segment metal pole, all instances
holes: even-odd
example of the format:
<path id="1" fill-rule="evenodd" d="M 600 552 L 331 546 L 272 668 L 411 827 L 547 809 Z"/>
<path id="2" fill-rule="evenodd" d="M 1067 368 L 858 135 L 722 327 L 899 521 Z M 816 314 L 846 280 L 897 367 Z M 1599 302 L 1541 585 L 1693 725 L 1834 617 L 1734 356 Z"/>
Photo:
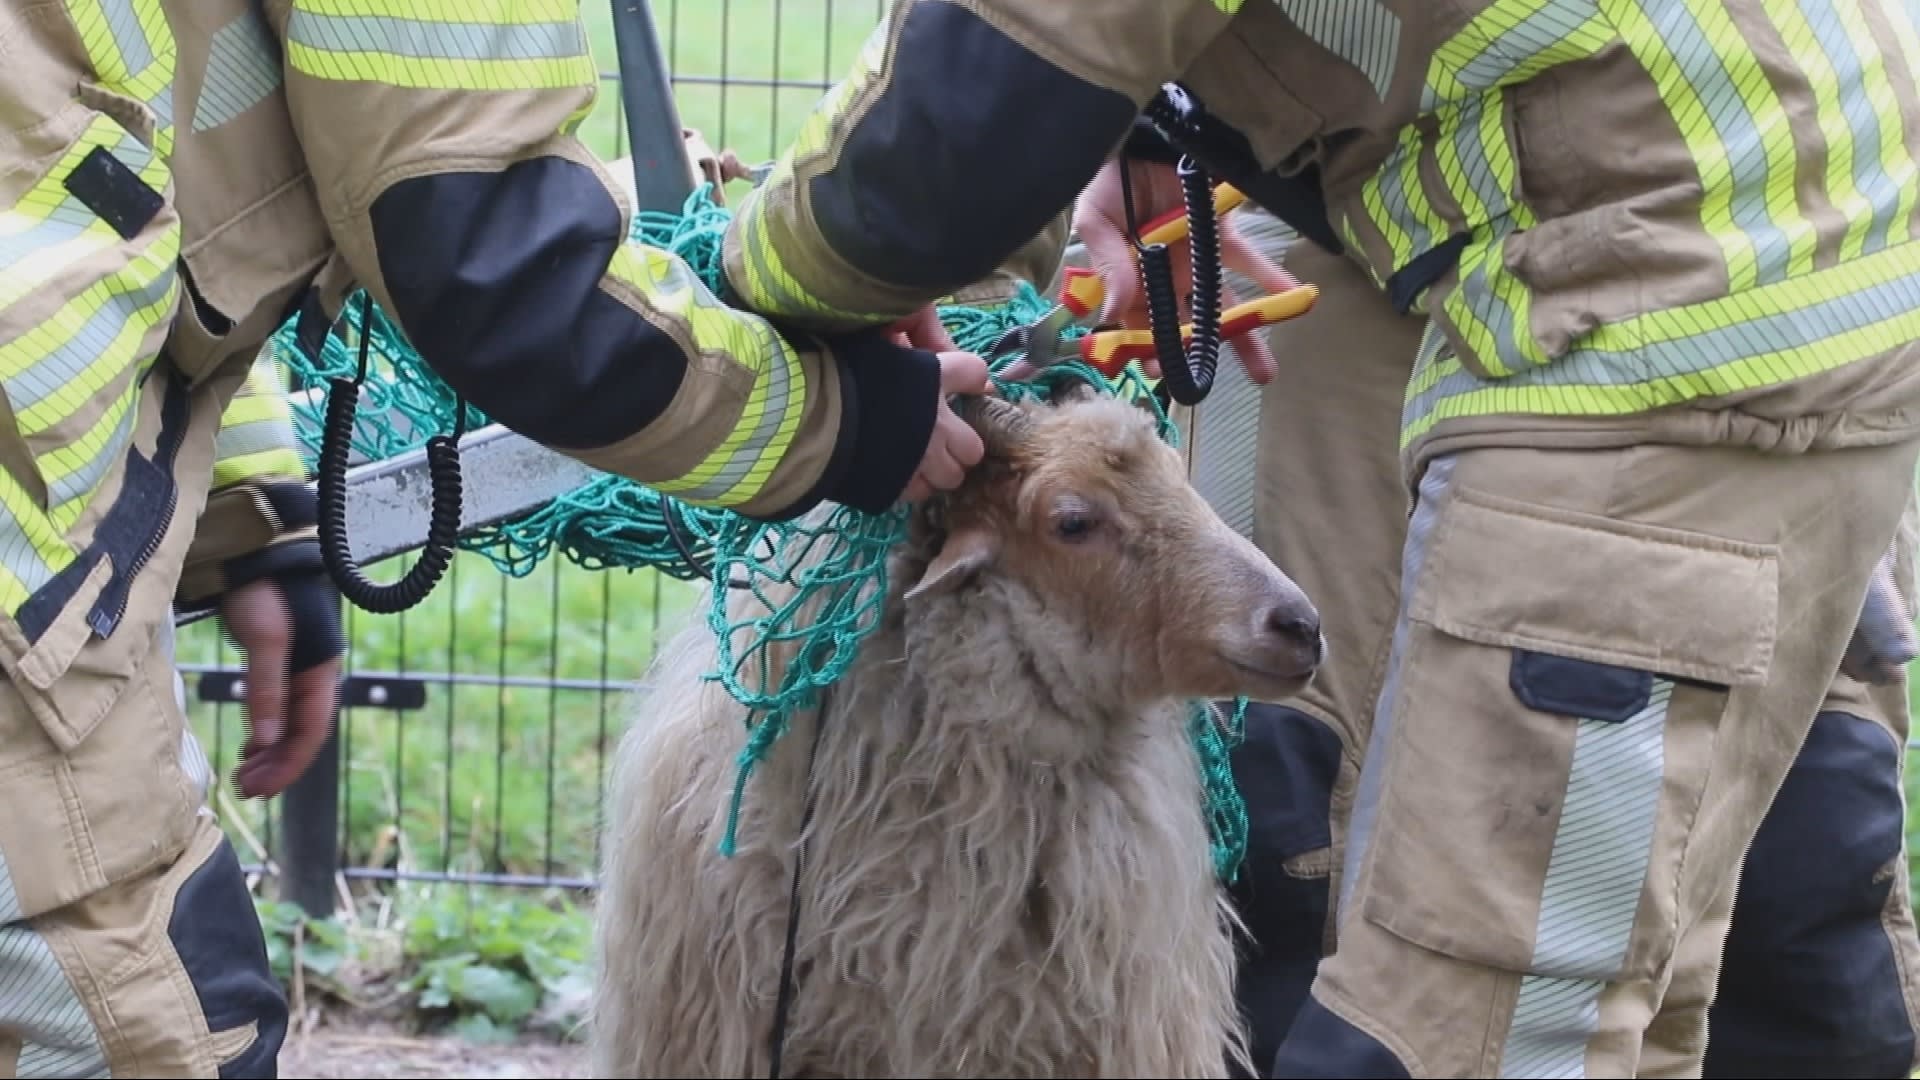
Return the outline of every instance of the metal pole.
<path id="1" fill-rule="evenodd" d="M 280 795 L 282 846 L 278 890 L 281 899 L 297 904 L 310 918 L 327 918 L 337 909 L 334 881 L 338 865 L 338 846 L 340 753 L 339 748 L 340 714 L 336 711 L 333 728 L 311 766 Z"/>
<path id="2" fill-rule="evenodd" d="M 693 190 L 692 170 L 655 25 L 648 0 L 610 0 L 623 104 L 635 180 L 638 211 L 678 213 Z"/>

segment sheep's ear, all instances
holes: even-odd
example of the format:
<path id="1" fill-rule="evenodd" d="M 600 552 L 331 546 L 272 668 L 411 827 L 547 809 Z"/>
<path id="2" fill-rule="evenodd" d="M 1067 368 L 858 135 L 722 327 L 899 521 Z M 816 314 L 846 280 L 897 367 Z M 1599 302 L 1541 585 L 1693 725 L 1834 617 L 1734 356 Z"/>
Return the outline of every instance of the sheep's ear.
<path id="1" fill-rule="evenodd" d="M 986 456 L 1003 460 L 1011 456 L 1031 436 L 1032 419 L 1021 406 L 1002 398 L 983 395 L 968 395 L 960 398 L 954 406 L 956 414 L 979 434 L 983 442 Z"/>
<path id="2" fill-rule="evenodd" d="M 950 532 L 918 583 L 905 593 L 905 599 L 909 601 L 949 592 L 958 587 L 979 571 L 993 564 L 1000 554 L 1001 542 L 999 535 L 988 527 L 975 524 L 957 527 Z"/>

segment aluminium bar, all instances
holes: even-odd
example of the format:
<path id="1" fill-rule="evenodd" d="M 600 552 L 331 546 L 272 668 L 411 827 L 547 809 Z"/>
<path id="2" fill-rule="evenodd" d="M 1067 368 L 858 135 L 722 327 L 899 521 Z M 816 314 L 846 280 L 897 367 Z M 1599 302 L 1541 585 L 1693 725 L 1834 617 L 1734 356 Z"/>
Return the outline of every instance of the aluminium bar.
<path id="1" fill-rule="evenodd" d="M 495 423 L 466 434 L 460 442 L 463 508 L 460 532 L 464 535 L 482 527 L 514 519 L 556 497 L 607 474 L 533 442 Z M 424 547 L 430 515 L 432 486 L 424 448 L 348 468 L 346 529 L 353 558 L 375 581 L 396 578 L 404 568 L 379 565 L 383 561 Z M 203 615 L 181 617 L 181 625 L 199 620 Z"/>

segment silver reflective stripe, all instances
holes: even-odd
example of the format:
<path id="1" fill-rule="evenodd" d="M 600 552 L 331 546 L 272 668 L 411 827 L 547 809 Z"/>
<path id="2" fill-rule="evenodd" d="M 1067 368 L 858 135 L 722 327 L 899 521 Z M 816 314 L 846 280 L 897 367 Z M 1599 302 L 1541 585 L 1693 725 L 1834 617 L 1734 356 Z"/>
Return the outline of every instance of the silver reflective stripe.
<path id="1" fill-rule="evenodd" d="M 204 131 L 228 122 L 270 96 L 282 82 L 282 70 L 267 26 L 250 11 L 224 26 L 212 36 L 204 80 L 195 105 L 192 126 L 195 131 Z"/>
<path id="2" fill-rule="evenodd" d="M 1586 1047 L 1599 1025 L 1599 998 L 1606 985 L 1624 966 L 1654 841 L 1656 817 L 1664 779 L 1664 741 L 1672 682 L 1655 678 L 1648 705 L 1623 723 L 1578 719 L 1571 770 L 1542 893 L 1530 973 L 1524 977 L 1501 1059 L 1502 1078 L 1579 1077 L 1585 1074 Z"/>
<path id="3" fill-rule="evenodd" d="M 1262 388 L 1250 380 L 1231 345 L 1222 348 L 1216 380 L 1208 397 L 1193 409 L 1189 435 L 1190 475 L 1194 487 L 1229 527 L 1250 540 L 1254 538 L 1259 432 L 1263 398 Z"/>
<path id="4" fill-rule="evenodd" d="M 26 413 L 57 393 L 93 393 L 99 385 L 85 385 L 79 376 L 90 372 L 100 384 L 125 369 L 115 366 L 100 366 L 101 357 L 117 351 L 130 357 L 135 350 L 122 341 L 132 324 L 137 324 L 136 335 L 165 320 L 165 314 L 156 310 L 166 305 L 176 282 L 176 271 L 169 266 L 144 282 L 134 276 L 145 268 L 130 268 L 104 283 L 109 295 L 64 341 L 53 337 L 62 324 L 53 321 L 40 327 L 40 340 L 52 345 L 35 362 L 7 381 L 7 392 L 16 415 Z"/>
<path id="5" fill-rule="evenodd" d="M 1337 909 L 1342 919 L 1350 904 L 1361 862 L 1371 844 L 1388 748 L 1395 729 L 1395 715 L 1407 635 L 1407 612 L 1422 571 L 1432 530 L 1448 495 L 1454 458 L 1442 455 L 1429 463 L 1422 475 L 1403 550 L 1400 609 L 1394 629 L 1389 664 L 1375 708 L 1375 716 L 1351 814 Z"/>
<path id="6" fill-rule="evenodd" d="M 1189 447 L 1192 480 L 1197 490 L 1228 525 L 1249 539 L 1254 539 L 1257 497 L 1259 433 L 1266 390 L 1247 377 L 1243 362 L 1231 344 L 1223 344 L 1216 380 L 1209 396 L 1193 409 Z M 1248 203 L 1232 212 L 1231 219 L 1252 248 L 1276 264 L 1283 264 L 1287 249 L 1299 234 L 1272 214 Z M 1226 269 L 1222 276 L 1241 301 L 1265 294 L 1256 281 Z M 1276 377 L 1272 392 L 1287 393 L 1284 377 Z M 1273 327 L 1255 331 L 1271 343 L 1276 332 Z"/>
<path id="7" fill-rule="evenodd" d="M 1361 71 L 1371 82 L 1377 95 L 1384 99 L 1392 79 L 1399 51 L 1401 24 L 1398 16 L 1379 0 L 1279 0 L 1279 6 L 1304 34 Z"/>
<path id="8" fill-rule="evenodd" d="M 48 483 L 48 507 L 57 509 L 74 499 L 93 493 L 112 465 L 124 458 L 119 452 L 125 445 L 136 415 L 136 409 L 130 406 L 123 409 L 103 447 L 115 452 L 97 452 L 72 471 Z"/>
<path id="9" fill-rule="evenodd" d="M 577 20 L 530 23 L 451 22 L 378 16 L 323 15 L 295 6 L 286 30 L 289 41 L 318 50 L 345 53 L 384 53 L 422 60 L 495 60 L 567 58 L 584 55 L 587 49 Z"/>
<path id="10" fill-rule="evenodd" d="M 107 0 L 101 4 L 107 25 L 116 47 L 126 66 L 129 77 L 138 77 L 155 61 L 155 53 L 135 10 L 133 0 Z"/>
<path id="11" fill-rule="evenodd" d="M 762 377 L 766 380 L 765 393 L 749 400 L 748 408 L 757 400 L 761 408 L 751 430 L 732 452 L 723 466 L 709 479 L 680 493 L 679 497 L 688 501 L 717 500 L 732 491 L 756 469 L 761 467 L 768 448 L 775 440 L 792 404 L 793 359 L 763 322 L 748 324 L 751 333 L 761 347 L 759 354 L 768 358 Z M 695 291 L 696 303 L 704 303 L 704 293 Z"/>
<path id="12" fill-rule="evenodd" d="M 166 79 L 145 101 L 154 112 L 160 129 L 169 129 L 174 124 L 172 63 L 174 59 L 171 41 L 166 42 L 167 48 L 163 54 L 157 54 L 155 43 L 151 41 L 135 9 L 140 0 L 100 0 L 100 8 L 115 48 L 126 68 L 128 81 L 139 78 L 158 60 L 165 60 L 169 73 Z M 164 16 L 155 11 L 155 15 L 164 23 Z"/>
<path id="13" fill-rule="evenodd" d="M 110 1077 L 101 1038 L 73 985 L 42 937 L 23 922 L 0 924 L 0 1026 L 21 1040 L 15 1075 L 20 1078 Z"/>
<path id="14" fill-rule="evenodd" d="M 295 449 L 297 445 L 293 439 L 291 426 L 284 417 L 275 416 L 228 426 L 222 429 L 216 437 L 216 460 L 227 461 L 253 454 L 279 449 Z"/>
<path id="15" fill-rule="evenodd" d="M 6 924 L 18 919 L 22 915 L 16 890 L 3 853 L 0 853 L 0 924 Z"/>
<path id="16" fill-rule="evenodd" d="M 160 639 L 160 659 L 153 662 L 164 660 L 170 670 L 176 704 L 181 718 L 182 735 L 178 758 L 179 765 L 198 794 L 197 799 L 205 812 L 206 799 L 210 791 L 213 778 L 212 766 L 193 731 L 187 715 L 188 701 L 185 682 L 175 658 L 177 634 L 173 620 L 163 620 L 156 632 Z"/>

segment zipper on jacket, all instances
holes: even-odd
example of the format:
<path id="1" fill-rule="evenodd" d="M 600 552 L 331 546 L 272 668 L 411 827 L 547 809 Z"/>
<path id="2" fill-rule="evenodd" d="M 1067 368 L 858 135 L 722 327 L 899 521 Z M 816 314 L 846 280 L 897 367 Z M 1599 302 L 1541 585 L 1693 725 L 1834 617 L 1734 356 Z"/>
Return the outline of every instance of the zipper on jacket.
<path id="1" fill-rule="evenodd" d="M 179 486 L 168 469 L 169 482 L 166 507 L 159 521 L 135 557 L 126 568 L 114 567 L 114 576 L 125 583 L 111 611 L 96 611 L 89 623 L 97 636 L 104 638 L 116 627 L 125 613 L 136 577 L 150 560 L 169 530 L 177 508 Z"/>

